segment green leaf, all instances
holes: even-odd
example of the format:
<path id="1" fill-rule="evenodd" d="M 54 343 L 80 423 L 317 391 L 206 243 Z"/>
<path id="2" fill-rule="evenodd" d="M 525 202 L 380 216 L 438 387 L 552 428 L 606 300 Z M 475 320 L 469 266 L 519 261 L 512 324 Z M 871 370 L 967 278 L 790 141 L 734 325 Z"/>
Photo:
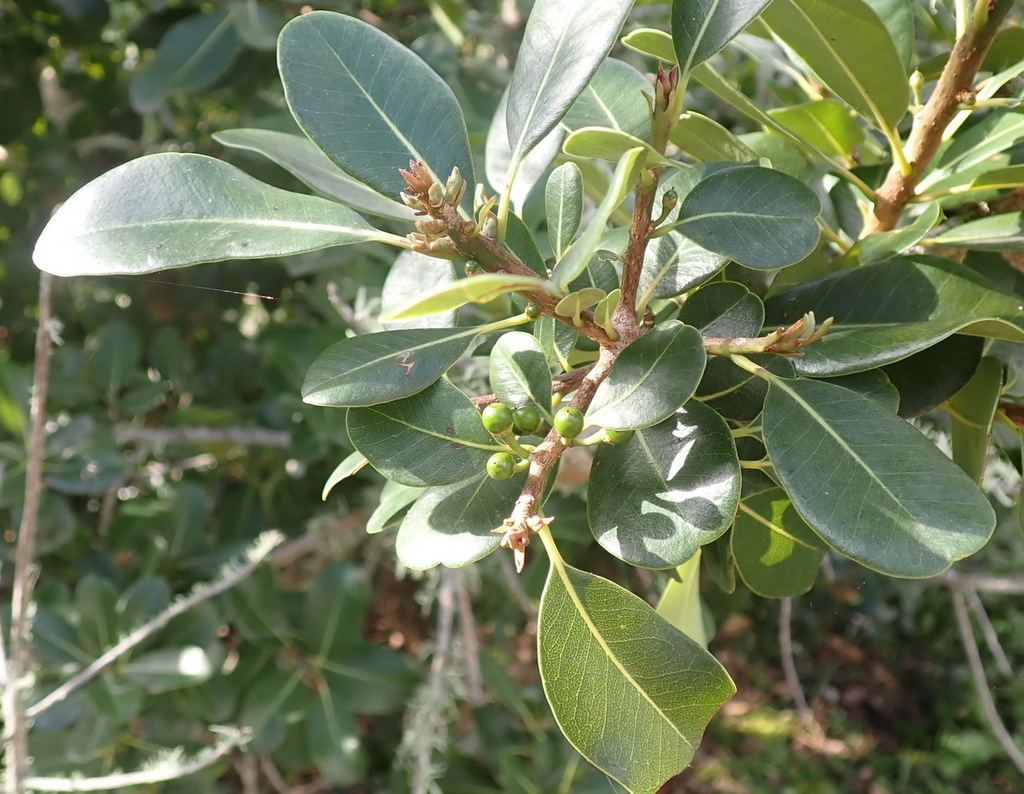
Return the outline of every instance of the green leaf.
<path id="1" fill-rule="evenodd" d="M 171 27 L 161 41 L 154 58 L 134 74 L 129 85 L 129 95 L 133 109 L 140 114 L 150 113 L 158 109 L 169 96 L 182 91 L 197 91 L 211 85 L 229 69 L 240 49 L 239 37 L 230 12 L 217 11 L 207 14 L 193 14 Z"/>
<path id="2" fill-rule="evenodd" d="M 821 210 L 820 202 L 812 190 L 798 180 L 773 170 L 756 167 L 736 167 L 714 173 L 699 182 L 681 203 L 677 230 L 704 248 L 725 255 L 749 267 L 772 269 L 798 261 L 813 251 L 819 241 L 819 230 L 815 219 Z"/>
<path id="3" fill-rule="evenodd" d="M 628 444 L 598 446 L 588 486 L 588 514 L 593 535 L 606 550 L 633 565 L 651 568 L 676 567 L 691 558 L 699 547 L 719 537 L 731 526 L 739 499 L 741 476 L 735 445 L 725 422 L 715 411 L 696 401 L 689 401 L 678 414 L 653 427 L 637 431 Z"/>
<path id="4" fill-rule="evenodd" d="M 745 27 L 758 16 L 770 0 L 673 0 L 671 14 L 672 37 L 676 59 L 683 74 L 688 75 L 693 68 L 719 51 Z"/>
<path id="5" fill-rule="evenodd" d="M 873 369 L 827 379 L 827 382 L 849 389 L 874 401 L 887 412 L 894 415 L 898 413 L 900 406 L 900 392 L 892 383 L 883 369 Z"/>
<path id="6" fill-rule="evenodd" d="M 935 202 L 926 207 L 917 218 L 905 226 L 889 231 L 872 234 L 860 240 L 855 247 L 856 255 L 862 264 L 870 264 L 888 259 L 919 243 L 938 221 L 941 215 L 939 203 Z"/>
<path id="7" fill-rule="evenodd" d="M 97 655 L 115 643 L 119 633 L 118 616 L 116 608 L 118 592 L 110 580 L 94 574 L 87 574 L 78 582 L 75 594 L 75 604 L 79 616 L 78 633 L 83 647 Z"/>
<path id="8" fill-rule="evenodd" d="M 701 551 L 699 547 L 694 555 L 684 563 L 676 568 L 672 577 L 668 581 L 656 608 L 657 613 L 672 625 L 706 649 L 708 645 L 708 639 L 703 606 L 700 594 L 700 575 Z"/>
<path id="9" fill-rule="evenodd" d="M 531 11 L 509 86 L 506 121 L 513 162 L 519 162 L 562 118 L 590 81 L 610 50 L 632 6 L 632 0 L 538 0 Z"/>
<path id="10" fill-rule="evenodd" d="M 440 564 L 450 567 L 462 567 L 483 558 L 499 547 L 502 535 L 493 532 L 509 514 L 526 481 L 525 473 L 503 481 L 494 480 L 481 470 L 477 475 L 467 481 L 444 487 L 431 488 L 411 507 L 400 527 L 396 539 L 396 553 L 404 565 L 417 570 L 432 568 Z"/>
<path id="11" fill-rule="evenodd" d="M 1024 118 L 1018 113 L 993 113 L 959 133 L 939 148 L 932 162 L 931 171 L 919 182 L 918 191 L 925 195 L 941 189 L 950 189 L 971 183 L 977 175 L 972 172 L 977 166 L 987 164 L 982 173 L 992 170 L 990 158 L 1014 145 L 1024 134 Z"/>
<path id="12" fill-rule="evenodd" d="M 736 282 L 714 282 L 704 286 L 688 297 L 680 312 L 679 319 L 687 324 L 696 328 L 706 337 L 756 337 L 764 323 L 764 307 L 760 299 L 745 286 Z"/>
<path id="13" fill-rule="evenodd" d="M 566 139 L 563 145 L 563 152 L 572 157 L 617 162 L 625 153 L 634 148 L 643 148 L 647 161 L 652 165 L 679 165 L 663 156 L 644 140 L 620 131 L 597 127 L 583 127 L 571 133 Z"/>
<path id="14" fill-rule="evenodd" d="M 303 645 L 318 662 L 328 659 L 339 659 L 361 639 L 361 630 L 369 605 L 369 590 L 365 571 L 351 562 L 335 562 L 324 567 L 307 587 L 302 607 L 302 618 L 300 635 Z"/>
<path id="15" fill-rule="evenodd" d="M 578 335 L 574 329 L 547 315 L 541 317 L 536 321 L 534 334 L 540 343 L 549 364 L 561 366 L 564 371 L 568 371 L 573 368 L 568 363 L 568 358 L 575 346 Z"/>
<path id="16" fill-rule="evenodd" d="M 331 161 L 317 146 L 304 136 L 268 129 L 236 129 L 213 133 L 213 139 L 225 146 L 258 153 L 280 166 L 311 188 L 352 208 L 373 215 L 411 222 L 414 218 L 412 210 L 399 202 L 383 196 L 347 174 Z"/>
<path id="17" fill-rule="evenodd" d="M 247 45 L 255 49 L 272 51 L 276 48 L 277 38 L 284 21 L 280 16 L 259 3 L 258 0 L 240 0 L 230 3 L 232 21 L 242 41 Z"/>
<path id="18" fill-rule="evenodd" d="M 360 471 L 368 462 L 366 458 L 359 452 L 353 452 L 340 462 L 328 478 L 323 488 L 321 498 L 325 500 L 333 488 L 340 482 L 352 476 Z"/>
<path id="19" fill-rule="evenodd" d="M 629 33 L 622 38 L 622 44 L 628 48 L 657 59 L 667 64 L 676 63 L 676 57 L 672 36 L 664 31 L 648 28 L 640 28 Z"/>
<path id="20" fill-rule="evenodd" d="M 543 417 L 551 417 L 551 371 L 539 341 L 533 335 L 521 332 L 509 332 L 502 335 L 492 348 L 489 358 L 489 373 L 491 387 L 499 401 L 513 409 L 529 404 L 535 405 Z"/>
<path id="21" fill-rule="evenodd" d="M 301 390 L 304 402 L 315 405 L 362 407 L 409 397 L 433 384 L 468 350 L 477 334 L 477 328 L 463 329 L 412 329 L 368 334 L 345 339 L 327 348 L 310 366 Z"/>
<path id="22" fill-rule="evenodd" d="M 965 223 L 955 227 L 929 240 L 930 244 L 949 247 L 965 248 L 969 250 L 1010 251 L 1024 251 L 1024 212 L 1019 211 L 994 215 Z"/>
<path id="23" fill-rule="evenodd" d="M 568 248 L 578 230 L 582 216 L 583 204 L 582 176 L 578 167 L 573 163 L 564 163 L 552 172 L 546 185 L 545 200 L 548 239 L 555 257 L 560 258 Z"/>
<path id="24" fill-rule="evenodd" d="M 220 260 L 283 256 L 327 247 L 375 240 L 398 241 L 398 237 L 374 229 L 352 210 L 325 199 L 293 193 L 265 185 L 232 166 L 212 158 L 193 154 L 163 153 L 137 159 L 112 170 L 83 187 L 67 200 L 51 219 L 38 239 L 32 259 L 40 269 L 60 276 L 121 274 L 132 275 Z"/>
<path id="25" fill-rule="evenodd" d="M 428 256 L 419 252 L 406 250 L 399 254 L 389 271 L 382 290 L 380 315 L 383 323 L 388 330 L 423 328 L 451 328 L 457 324 L 458 316 L 457 306 L 445 311 L 427 314 L 407 319 L 382 319 L 403 305 L 413 303 L 422 292 L 425 283 L 436 287 L 452 286 L 456 281 L 455 267 L 451 261 Z"/>
<path id="26" fill-rule="evenodd" d="M 984 546 L 994 529 L 995 515 L 985 496 L 965 474 L 916 429 L 882 409 L 874 401 L 843 388 L 818 381 L 772 379 L 764 408 L 763 437 L 774 469 L 802 517 L 834 548 L 867 567 L 896 577 L 918 578 L 933 576 Z"/>
<path id="27" fill-rule="evenodd" d="M 824 99 L 767 111 L 769 115 L 826 155 L 841 158 L 849 164 L 853 164 L 854 153 L 864 140 L 864 131 L 846 105 L 834 100 Z"/>
<path id="28" fill-rule="evenodd" d="M 692 396 L 701 379 L 706 359 L 702 338 L 698 330 L 673 319 L 659 325 L 634 341 L 621 352 L 607 377 L 598 388 L 586 416 L 589 423 L 616 430 L 638 429 L 655 425 L 669 417 Z"/>
<path id="29" fill-rule="evenodd" d="M 913 15 L 914 11 L 913 5 L 900 0 L 866 0 L 887 28 L 902 62 L 908 74 L 914 55 L 915 42 L 914 37 L 915 28 Z"/>
<path id="30" fill-rule="evenodd" d="M 725 418 L 744 423 L 751 422 L 760 414 L 767 391 L 767 382 L 738 367 L 725 357 L 710 356 L 701 382 L 696 393 L 696 398 L 705 402 Z M 792 377 L 796 374 L 791 360 L 775 355 L 767 354 L 748 357 L 767 370 L 783 377 Z"/>
<path id="31" fill-rule="evenodd" d="M 743 580 L 754 593 L 767 598 L 782 598 L 804 594 L 812 588 L 825 553 L 825 546 L 821 540 L 799 515 L 781 488 L 775 488 L 744 499 L 740 506 L 732 533 L 732 549 L 736 566 Z"/>
<path id="32" fill-rule="evenodd" d="M 491 121 L 485 145 L 485 171 L 487 179 L 494 191 L 501 193 L 505 190 L 509 177 L 514 178 L 514 183 L 509 194 L 514 208 L 520 212 L 539 181 L 547 171 L 555 157 L 560 153 L 565 131 L 559 127 L 553 129 L 517 164 L 513 159 L 513 154 L 508 138 L 506 119 L 507 91 L 502 95 Z"/>
<path id="33" fill-rule="evenodd" d="M 651 93 L 652 87 L 650 79 L 628 64 L 614 58 L 607 58 L 601 65 L 597 72 L 562 120 L 562 124 L 570 130 L 575 130 L 585 127 L 604 127 L 631 135 L 644 140 L 649 137 L 651 124 L 649 107 L 642 93 Z"/>
<path id="34" fill-rule="evenodd" d="M 312 706 L 306 724 L 307 732 L 306 739 L 310 757 L 325 780 L 336 785 L 354 786 L 364 779 L 369 765 L 369 758 L 361 742 L 359 726 L 350 710 L 348 701 L 333 689 L 327 686 L 320 689 L 318 698 Z"/>
<path id="35" fill-rule="evenodd" d="M 413 694 L 413 687 L 419 683 L 417 669 L 404 657 L 379 646 L 358 646 L 337 662 L 329 661 L 324 664 L 325 679 L 332 692 L 352 712 L 362 715 L 379 715 L 400 712 L 407 705 Z"/>
<path id="36" fill-rule="evenodd" d="M 612 213 L 625 198 L 632 187 L 635 175 L 640 166 L 644 149 L 638 147 L 627 152 L 618 163 L 608 189 L 583 233 L 556 264 L 552 272 L 551 281 L 563 290 L 584 271 L 600 245 L 603 237 L 606 225 Z"/>
<path id="37" fill-rule="evenodd" d="M 439 380 L 429 388 L 405 399 L 362 408 L 349 408 L 347 426 L 351 442 L 369 461 L 371 465 L 387 478 L 410 486 L 434 486 L 460 482 L 482 471 L 490 454 L 501 449 L 483 427 L 477 409 L 461 391 L 446 380 Z"/>
<path id="38" fill-rule="evenodd" d="M 166 580 L 155 577 L 143 577 L 128 587 L 118 600 L 117 611 L 120 617 L 119 622 L 126 630 L 137 628 L 156 616 L 170 604 L 170 587 Z"/>
<path id="39" fill-rule="evenodd" d="M 211 678 L 215 671 L 215 663 L 203 648 L 194 646 L 159 650 L 146 653 L 133 658 L 122 666 L 122 671 L 128 680 L 150 693 L 160 693 L 197 685 Z"/>
<path id="40" fill-rule="evenodd" d="M 793 49 L 831 90 L 868 120 L 876 120 L 893 128 L 906 115 L 909 97 L 907 77 L 902 60 L 885 25 L 872 8 L 862 0 L 775 0 L 765 11 L 762 18 L 776 34 Z"/>
<path id="41" fill-rule="evenodd" d="M 994 356 L 984 356 L 970 381 L 951 398 L 948 405 L 951 419 L 952 452 L 953 460 L 977 483 L 981 483 L 988 459 L 992 425 L 1003 387 L 1003 375 L 1002 362 Z"/>
<path id="42" fill-rule="evenodd" d="M 758 159 L 758 155 L 721 124 L 701 114 L 693 112 L 683 114 L 673 128 L 671 134 L 671 142 L 696 160 L 705 161 L 726 161 L 745 162 Z"/>
<path id="43" fill-rule="evenodd" d="M 643 600 L 605 579 L 574 569 L 557 561 L 551 566 L 541 603 L 538 621 L 538 659 L 545 692 L 561 731 L 585 758 L 636 794 L 654 794 L 663 783 L 688 765 L 712 716 L 735 691 L 734 684 L 717 660 L 690 638 L 673 628 Z M 580 709 L 582 696 L 588 703 L 585 716 Z"/>
<path id="44" fill-rule="evenodd" d="M 444 312 L 471 302 L 486 303 L 505 294 L 518 291 L 546 291 L 554 295 L 558 294 L 546 280 L 529 276 L 518 276 L 501 273 L 482 273 L 477 275 L 434 287 L 391 310 L 389 314 L 381 317 L 382 321 L 388 322 Z"/>
<path id="45" fill-rule="evenodd" d="M 810 310 L 821 320 L 833 316 L 836 321 L 824 338 L 805 348 L 803 357 L 795 361 L 799 373 L 820 376 L 845 374 L 888 364 L 920 351 L 957 332 L 1024 342 L 1024 317 L 1021 298 L 1000 292 L 990 281 L 970 269 L 944 258 L 915 255 L 834 273 L 781 292 L 765 301 L 769 326 L 789 324 Z"/>
<path id="46" fill-rule="evenodd" d="M 109 393 L 116 393 L 135 375 L 140 355 L 140 347 L 137 332 L 124 320 L 114 320 L 103 325 L 93 337 L 95 350 L 93 354 L 97 378 L 104 390 Z"/>
<path id="47" fill-rule="evenodd" d="M 1024 165 L 1015 165 L 1007 167 L 989 170 L 976 177 L 971 184 L 972 190 L 1005 189 L 1014 189 L 1024 186 Z"/>
<path id="48" fill-rule="evenodd" d="M 395 198 L 406 186 L 397 169 L 409 167 L 409 160 L 423 162 L 442 185 L 455 166 L 471 186 L 475 181 L 465 122 L 459 105 L 449 86 L 415 54 L 371 25 L 355 18 L 324 11 L 316 11 L 293 18 L 281 32 L 278 48 L 278 61 L 287 102 L 300 127 L 336 165 L 386 197 Z"/>
<path id="49" fill-rule="evenodd" d="M 418 499 L 424 492 L 425 488 L 408 486 L 388 480 L 384 485 L 381 491 L 379 504 L 367 520 L 366 530 L 367 534 L 376 534 L 398 523 L 400 515 L 407 507 Z"/>

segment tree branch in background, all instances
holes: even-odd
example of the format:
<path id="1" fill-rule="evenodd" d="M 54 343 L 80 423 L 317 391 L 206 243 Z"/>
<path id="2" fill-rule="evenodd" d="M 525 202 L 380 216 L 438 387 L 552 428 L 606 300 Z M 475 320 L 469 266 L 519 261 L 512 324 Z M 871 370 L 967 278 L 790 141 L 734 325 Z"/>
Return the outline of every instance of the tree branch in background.
<path id="1" fill-rule="evenodd" d="M 912 171 L 908 174 L 902 173 L 897 163 L 892 166 L 883 184 L 877 191 L 873 214 L 866 225 L 865 234 L 893 229 L 899 220 L 917 185 L 941 144 L 944 131 L 960 108 L 961 102 L 973 95 L 973 81 L 1001 24 L 1014 4 L 1014 0 L 992 0 L 987 17 L 981 25 L 968 25 L 967 30 L 957 41 L 930 98 L 914 119 L 912 128 L 904 150 Z"/>

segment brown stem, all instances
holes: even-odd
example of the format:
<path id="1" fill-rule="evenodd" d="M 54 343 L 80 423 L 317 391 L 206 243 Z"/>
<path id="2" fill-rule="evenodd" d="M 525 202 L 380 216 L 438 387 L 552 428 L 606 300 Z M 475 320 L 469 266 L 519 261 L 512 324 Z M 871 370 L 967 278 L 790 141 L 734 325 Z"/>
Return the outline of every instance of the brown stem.
<path id="1" fill-rule="evenodd" d="M 958 110 L 962 98 L 972 87 L 974 78 L 1001 24 L 1014 4 L 1014 0 L 991 0 L 987 20 L 978 28 L 970 27 L 957 41 L 929 100 L 916 116 L 905 149 L 906 158 L 911 168 L 910 174 L 903 174 L 897 164 L 892 166 L 882 186 L 878 189 L 873 213 L 865 229 L 865 235 L 894 228 L 915 191 L 917 185 L 941 144 L 944 131 Z"/>

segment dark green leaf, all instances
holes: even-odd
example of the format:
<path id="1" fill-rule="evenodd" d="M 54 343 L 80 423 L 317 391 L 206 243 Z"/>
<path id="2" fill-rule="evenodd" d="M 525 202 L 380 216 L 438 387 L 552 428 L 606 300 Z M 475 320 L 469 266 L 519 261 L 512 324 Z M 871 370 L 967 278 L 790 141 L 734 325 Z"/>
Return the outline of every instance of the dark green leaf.
<path id="1" fill-rule="evenodd" d="M 78 632 L 82 646 L 97 655 L 117 641 L 120 629 L 116 607 L 118 592 L 111 580 L 89 573 L 79 581 L 75 593 L 75 603 L 79 616 Z"/>
<path id="2" fill-rule="evenodd" d="M 440 380 L 429 388 L 402 400 L 348 410 L 347 424 L 351 443 L 367 457 L 373 467 L 390 479 L 412 486 L 445 485 L 462 481 L 482 471 L 490 454 L 501 449 L 483 427 L 477 409 L 461 391 L 446 380 Z"/>
<path id="3" fill-rule="evenodd" d="M 604 127 L 626 133 L 646 140 L 650 132 L 650 111 L 642 93 L 652 91 L 651 80 L 625 62 L 608 57 L 601 65 L 597 72 L 566 114 L 562 122 L 570 131 L 586 127 Z"/>
<path id="4" fill-rule="evenodd" d="M 561 366 L 566 372 L 573 368 L 568 363 L 568 357 L 575 346 L 578 334 L 574 329 L 551 317 L 546 315 L 539 318 L 535 323 L 534 335 L 538 338 L 548 363 Z"/>
<path id="5" fill-rule="evenodd" d="M 350 786 L 357 784 L 365 777 L 369 763 L 367 754 L 361 743 L 359 727 L 346 699 L 329 687 L 323 687 L 308 716 L 306 739 L 308 743 L 310 757 L 325 780 L 337 785 Z"/>
<path id="6" fill-rule="evenodd" d="M 254 752 L 268 752 L 278 745 L 283 738 L 285 724 L 306 718 L 310 702 L 309 689 L 303 685 L 301 673 L 297 671 L 289 672 L 269 670 L 262 673 L 245 693 L 238 718 L 239 725 L 252 731 L 252 746 Z"/>
<path id="7" fill-rule="evenodd" d="M 650 240 L 645 252 L 644 266 L 641 275 L 640 289 L 644 298 L 664 298 L 679 295 L 704 281 L 725 266 L 728 257 L 705 249 L 693 241 L 676 232 L 670 232 L 666 235 Z"/>
<path id="8" fill-rule="evenodd" d="M 555 257 L 560 258 L 568 248 L 579 228 L 583 207 L 582 176 L 578 167 L 573 163 L 565 163 L 554 170 L 548 180 L 545 192 L 545 200 L 548 238 Z"/>
<path id="9" fill-rule="evenodd" d="M 984 356 L 975 373 L 965 386 L 950 399 L 948 407 L 951 417 L 952 455 L 955 462 L 977 483 L 981 483 L 988 459 L 992 425 L 1003 386 L 1003 375 L 1002 362 L 994 356 Z"/>
<path id="10" fill-rule="evenodd" d="M 899 392 L 899 415 L 904 418 L 919 416 L 944 402 L 966 384 L 976 369 L 983 355 L 986 344 L 985 338 L 961 335 L 953 335 L 922 351 L 880 369 Z"/>
<path id="11" fill-rule="evenodd" d="M 531 11 L 509 87 L 506 121 L 513 162 L 518 162 L 546 135 L 551 131 L 583 91 L 609 52 L 632 6 L 632 0 L 538 0 Z"/>
<path id="12" fill-rule="evenodd" d="M 989 503 L 968 476 L 913 427 L 887 413 L 873 401 L 840 387 L 818 381 L 772 379 L 763 414 L 764 438 L 774 469 L 803 518 L 835 549 L 868 567 L 893 576 L 920 578 L 940 574 L 954 562 L 975 552 L 987 542 L 995 525 L 995 515 Z"/>
<path id="13" fill-rule="evenodd" d="M 128 680 L 150 693 L 160 693 L 197 685 L 211 678 L 215 671 L 215 662 L 204 649 L 196 646 L 189 646 L 180 648 L 156 650 L 133 658 L 122 666 L 122 671 Z"/>
<path id="14" fill-rule="evenodd" d="M 673 628 L 643 600 L 607 580 L 555 562 L 551 567 L 541 604 L 538 622 L 538 657 L 544 689 L 556 720 L 567 738 L 585 758 L 636 794 L 654 794 L 665 781 L 688 766 L 709 720 L 736 688 L 717 660 L 695 642 Z M 583 696 L 589 704 L 585 718 L 580 709 Z"/>
<path id="15" fill-rule="evenodd" d="M 719 51 L 745 27 L 761 13 L 770 0 L 673 0 L 671 16 L 672 36 L 677 61 L 683 74 L 688 74 L 696 66 Z"/>
<path id="16" fill-rule="evenodd" d="M 933 238 L 929 242 L 937 245 L 964 248 L 969 250 L 1014 251 L 1024 251 L 1024 212 L 1019 211 L 994 215 L 965 223 L 955 227 Z"/>
<path id="17" fill-rule="evenodd" d="M 696 328 L 706 337 L 756 337 L 764 323 L 764 307 L 760 299 L 741 284 L 734 282 L 715 282 L 706 285 L 688 297 L 680 312 L 680 320 Z"/>
<path id="18" fill-rule="evenodd" d="M 166 580 L 156 577 L 145 577 L 138 580 L 128 587 L 118 600 L 117 611 L 120 616 L 120 623 L 126 631 L 137 628 L 156 616 L 170 604 L 170 587 Z"/>
<path id="19" fill-rule="evenodd" d="M 399 220 L 413 221 L 413 211 L 399 202 L 383 196 L 347 174 L 331 161 L 317 146 L 304 136 L 274 130 L 258 129 L 235 129 L 214 133 L 213 138 L 225 146 L 259 153 L 283 168 L 310 187 L 353 208 L 366 213 Z"/>
<path id="20" fill-rule="evenodd" d="M 781 598 L 800 595 L 809 591 L 813 585 L 826 548 L 821 539 L 802 519 L 782 489 L 775 488 L 744 499 L 740 506 L 732 532 L 732 549 L 736 567 L 747 586 L 758 595 L 769 598 Z"/>
<path id="21" fill-rule="evenodd" d="M 135 373 L 140 353 L 139 341 L 135 330 L 127 323 L 122 320 L 115 320 L 102 326 L 93 338 L 95 346 L 94 361 L 100 385 L 108 392 L 116 393 Z"/>
<path id="22" fill-rule="evenodd" d="M 917 218 L 905 226 L 889 231 L 871 234 L 861 239 L 854 248 L 857 257 L 862 264 L 869 264 L 882 261 L 894 257 L 920 242 L 938 221 L 941 215 L 940 205 L 936 202 L 926 207 Z"/>
<path id="23" fill-rule="evenodd" d="M 902 0 L 866 0 L 867 4 L 871 6 L 887 28 L 906 71 L 910 74 L 910 68 L 914 55 L 915 42 L 914 37 L 915 28 L 913 15 L 915 6 Z"/>
<path id="24" fill-rule="evenodd" d="M 1019 296 L 1004 294 L 984 277 L 950 260 L 926 256 L 911 256 L 831 274 L 781 292 L 765 302 L 769 325 L 787 325 L 811 310 L 820 321 L 832 315 L 836 322 L 823 339 L 804 349 L 804 356 L 795 362 L 799 373 L 822 376 L 843 374 L 888 364 L 914 354 L 959 331 L 960 332 L 1024 342 L 1024 307 Z"/>
<path id="25" fill-rule="evenodd" d="M 256 49 L 265 50 L 275 50 L 277 38 L 284 21 L 279 15 L 260 3 L 256 0 L 238 0 L 230 4 L 233 24 L 241 39 L 245 44 Z"/>
<path id="26" fill-rule="evenodd" d="M 494 480 L 482 471 L 477 476 L 463 483 L 430 489 L 411 507 L 399 529 L 396 541 L 396 552 L 402 563 L 413 569 L 428 569 L 440 564 L 450 567 L 462 567 L 483 558 L 498 548 L 502 535 L 493 532 L 510 513 L 525 481 L 525 474 L 502 481 Z"/>
<path id="27" fill-rule="evenodd" d="M 521 332 L 508 332 L 501 336 L 492 349 L 489 358 L 490 384 L 499 401 L 513 409 L 529 404 L 535 405 L 542 415 L 550 418 L 551 394 L 551 372 L 540 343 L 533 335 Z"/>
<path id="28" fill-rule="evenodd" d="M 886 411 L 894 415 L 898 412 L 900 405 L 900 394 L 898 390 L 891 382 L 885 372 L 880 369 L 874 369 L 828 379 L 828 382 L 851 390 L 874 401 Z"/>
<path id="29" fill-rule="evenodd" d="M 819 233 L 816 218 L 821 209 L 817 196 L 805 184 L 780 172 L 758 167 L 737 167 L 713 173 L 696 185 L 683 201 L 680 209 L 678 231 L 708 250 L 722 254 L 750 267 L 772 269 L 798 261 L 811 252 L 818 243 Z"/>
<path id="30" fill-rule="evenodd" d="M 872 8 L 861 0 L 775 0 L 764 12 L 763 19 L 781 39 L 787 43 L 831 90 L 869 120 L 877 120 L 893 127 L 907 114 L 908 98 L 907 77 L 902 60 L 885 25 Z"/>
<path id="31" fill-rule="evenodd" d="M 701 379 L 706 359 L 702 338 L 698 330 L 674 320 L 661 324 L 634 341 L 621 352 L 607 377 L 598 388 L 587 414 L 587 422 L 607 428 L 622 430 L 650 427 L 669 417 L 692 396 Z"/>
<path id="32" fill-rule="evenodd" d="M 227 71 L 240 49 L 239 37 L 230 12 L 216 11 L 208 14 L 195 14 L 174 25 L 163 38 L 154 58 L 134 75 L 129 85 L 129 94 L 133 108 L 140 114 L 150 113 L 158 109 L 166 98 L 177 92 L 199 90 L 212 84 Z"/>
<path id="33" fill-rule="evenodd" d="M 476 329 L 412 329 L 363 335 L 345 339 L 326 349 L 309 367 L 302 389 L 303 401 L 314 405 L 345 406 L 368 406 L 408 397 L 432 385 L 468 350 L 476 334 Z"/>
<path id="34" fill-rule="evenodd" d="M 740 493 L 740 470 L 734 443 L 727 425 L 716 412 L 693 400 L 676 415 L 658 425 L 637 432 L 631 441 L 621 446 L 601 445 L 596 453 L 589 482 L 588 513 L 593 534 L 605 549 L 631 564 L 651 568 L 676 567 L 692 557 L 699 547 L 722 535 L 732 523 Z"/>
<path id="35" fill-rule="evenodd" d="M 739 422 L 751 422 L 760 414 L 767 391 L 767 385 L 765 381 L 738 367 L 726 358 L 710 356 L 695 397 L 706 403 L 724 417 Z M 784 357 L 770 355 L 750 356 L 757 364 L 782 377 L 793 377 L 795 373 L 792 362 Z"/>
<path id="36" fill-rule="evenodd" d="M 357 179 L 393 200 L 407 187 L 397 170 L 408 167 L 410 160 L 424 162 L 442 186 L 455 166 L 471 186 L 475 181 L 465 122 L 457 100 L 448 85 L 415 54 L 371 25 L 355 18 L 324 11 L 315 11 L 292 19 L 281 32 L 278 48 L 278 61 L 287 102 L 299 125 L 333 162 Z"/>
<path id="37" fill-rule="evenodd" d="M 352 650 L 341 661 L 329 661 L 324 664 L 325 677 L 332 692 L 354 713 L 364 715 L 378 715 L 399 712 L 407 705 L 412 694 L 412 688 L 417 682 L 416 668 L 404 657 L 380 646 L 361 646 Z"/>
<path id="38" fill-rule="evenodd" d="M 303 605 L 301 635 L 305 648 L 319 660 L 339 658 L 361 640 L 361 629 L 369 604 L 369 594 L 365 571 L 350 562 L 338 562 L 326 566 L 317 575 L 306 591 Z"/>
<path id="39" fill-rule="evenodd" d="M 140 274 L 212 261 L 279 256 L 373 240 L 398 240 L 395 236 L 373 229 L 354 211 L 325 199 L 292 193 L 263 184 L 230 165 L 208 157 L 192 154 L 164 153 L 140 158 L 113 169 L 76 192 L 51 219 L 38 240 L 32 259 L 40 269 L 58 275 Z"/>

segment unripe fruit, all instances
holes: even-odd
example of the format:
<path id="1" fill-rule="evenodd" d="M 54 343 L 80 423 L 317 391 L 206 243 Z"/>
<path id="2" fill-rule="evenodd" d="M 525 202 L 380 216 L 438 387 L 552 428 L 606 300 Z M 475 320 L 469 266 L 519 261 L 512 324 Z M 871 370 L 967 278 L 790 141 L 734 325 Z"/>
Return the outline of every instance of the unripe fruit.
<path id="1" fill-rule="evenodd" d="M 484 408 L 481 415 L 482 422 L 485 429 L 492 434 L 501 434 L 512 428 L 514 417 L 512 410 L 502 403 L 492 403 Z"/>
<path id="2" fill-rule="evenodd" d="M 516 463 L 512 455 L 508 453 L 500 452 L 492 455 L 487 462 L 486 467 L 487 472 L 490 477 L 496 480 L 506 480 L 510 478 L 514 475 L 516 467 Z"/>
<path id="3" fill-rule="evenodd" d="M 554 429 L 564 438 L 569 439 L 577 438 L 584 428 L 585 424 L 584 418 L 579 409 L 573 406 L 565 406 L 557 411 L 554 417 L 553 424 Z"/>
<path id="4" fill-rule="evenodd" d="M 528 318 L 532 320 L 538 319 L 542 314 L 541 308 L 537 304 L 530 302 L 525 308 L 525 313 Z"/>
<path id="5" fill-rule="evenodd" d="M 465 272 L 466 276 L 472 276 L 480 273 L 482 269 L 481 265 L 477 262 L 470 260 L 465 265 Z"/>
<path id="6" fill-rule="evenodd" d="M 514 410 L 514 425 L 516 429 L 522 433 L 527 434 L 534 432 L 540 425 L 542 418 L 538 409 L 533 404 L 526 404 Z"/>
<path id="7" fill-rule="evenodd" d="M 631 440 L 634 435 L 635 431 L 631 429 L 627 430 L 619 430 L 609 429 L 605 428 L 604 433 L 609 443 L 613 445 L 619 445 L 624 444 Z"/>

